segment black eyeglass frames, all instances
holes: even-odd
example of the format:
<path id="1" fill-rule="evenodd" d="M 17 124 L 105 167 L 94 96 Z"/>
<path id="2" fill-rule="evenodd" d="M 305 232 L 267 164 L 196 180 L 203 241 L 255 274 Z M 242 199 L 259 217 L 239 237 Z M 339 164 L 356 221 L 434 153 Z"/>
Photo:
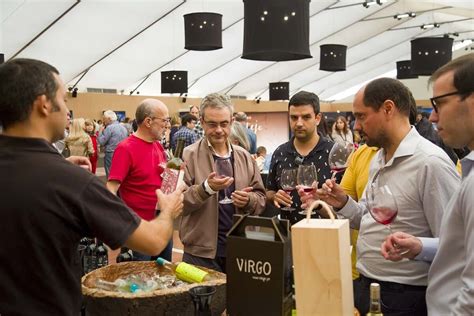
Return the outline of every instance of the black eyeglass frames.
<path id="1" fill-rule="evenodd" d="M 442 98 L 449 96 L 462 94 L 462 93 L 458 91 L 454 91 L 454 92 L 447 93 L 442 95 L 431 98 L 430 99 L 432 106 L 435 112 L 438 113 L 438 106 L 437 101 Z"/>

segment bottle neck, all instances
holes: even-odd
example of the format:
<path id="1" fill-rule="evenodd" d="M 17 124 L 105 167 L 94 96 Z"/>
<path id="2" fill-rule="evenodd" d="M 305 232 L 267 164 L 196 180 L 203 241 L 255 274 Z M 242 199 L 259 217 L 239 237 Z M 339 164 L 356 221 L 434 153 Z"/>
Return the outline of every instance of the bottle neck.
<path id="1" fill-rule="evenodd" d="M 184 149 L 184 143 L 185 143 L 184 139 L 180 138 L 177 141 L 176 149 L 174 153 L 174 157 L 177 158 L 182 158 L 182 154 Z"/>

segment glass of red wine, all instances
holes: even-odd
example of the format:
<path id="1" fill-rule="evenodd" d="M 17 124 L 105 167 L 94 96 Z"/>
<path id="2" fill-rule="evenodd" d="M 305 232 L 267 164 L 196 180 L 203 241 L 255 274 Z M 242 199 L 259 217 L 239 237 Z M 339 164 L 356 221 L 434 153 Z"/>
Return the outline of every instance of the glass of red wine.
<path id="1" fill-rule="evenodd" d="M 291 192 L 296 188 L 297 182 L 297 173 L 298 169 L 283 169 L 281 174 L 280 181 L 280 185 L 283 190 L 289 195 L 291 195 Z M 296 209 L 290 205 L 291 206 L 286 206 L 280 209 L 287 211 L 293 211 Z"/>
<path id="2" fill-rule="evenodd" d="M 305 193 L 308 193 L 315 189 L 315 186 L 314 186 L 317 181 L 317 171 L 315 165 L 299 165 L 297 173 L 297 184 L 302 188 Z M 299 212 L 299 214 L 304 215 L 306 215 L 306 210 L 303 210 Z M 317 214 L 315 213 L 317 212 L 313 211 L 312 215 Z"/>
<path id="3" fill-rule="evenodd" d="M 233 177 L 233 167 L 231 162 L 230 157 L 228 158 L 219 158 L 215 159 L 215 170 L 217 174 L 217 177 L 221 178 L 228 177 Z M 230 204 L 234 202 L 227 196 L 227 189 L 224 189 L 224 195 L 225 195 L 224 199 L 220 200 L 219 203 L 222 204 Z"/>
<path id="4" fill-rule="evenodd" d="M 390 225 L 394 220 L 398 213 L 398 209 L 395 198 L 388 185 L 378 186 L 370 185 L 367 189 L 366 193 L 367 195 L 367 200 L 369 208 L 369 212 L 375 221 L 386 226 L 389 230 L 391 235 L 393 233 Z"/>
<path id="5" fill-rule="evenodd" d="M 353 152 L 354 148 L 353 144 L 348 143 L 344 147 L 341 143 L 335 142 L 332 148 L 329 153 L 328 162 L 332 172 L 332 179 L 336 178 L 337 173 L 344 172 L 347 166 L 348 159 L 352 152 Z"/>

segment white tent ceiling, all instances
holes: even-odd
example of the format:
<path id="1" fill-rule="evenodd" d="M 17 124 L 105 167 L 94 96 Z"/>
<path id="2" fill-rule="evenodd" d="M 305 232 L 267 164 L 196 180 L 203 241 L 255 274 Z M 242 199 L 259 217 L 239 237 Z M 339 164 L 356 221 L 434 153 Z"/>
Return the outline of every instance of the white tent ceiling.
<path id="1" fill-rule="evenodd" d="M 454 39 L 456 45 L 462 40 L 474 39 L 474 0 L 453 1 L 445 0 L 393 0 L 366 8 L 362 4 L 365 0 L 312 0 L 310 6 L 310 47 L 313 58 L 298 61 L 276 62 L 264 62 L 241 59 L 243 40 L 243 2 L 237 0 L 0 0 L 1 27 L 0 38 L 0 50 L 7 60 L 14 57 L 21 57 L 41 59 L 57 67 L 68 86 L 77 86 L 80 93 L 88 88 L 115 89 L 126 94 L 135 89 L 143 95 L 160 95 L 160 72 L 168 70 L 188 70 L 189 96 L 201 97 L 210 92 L 218 92 L 244 96 L 250 99 L 261 96 L 263 100 L 268 99 L 268 82 L 289 81 L 291 93 L 303 89 L 315 92 L 324 100 L 340 100 L 352 94 L 350 89 L 377 76 L 386 75 L 394 76 L 395 61 L 410 59 L 410 40 L 417 37 L 459 33 Z M 188 51 L 184 49 L 184 28 L 183 15 L 191 12 L 215 12 L 223 14 L 223 48 L 215 51 Z M 319 70 L 319 45 L 330 43 L 348 45 L 347 71 L 334 73 Z M 411 87 L 424 86 L 414 93 L 416 98 L 427 98 L 426 77 L 404 81 Z M 393 19 L 394 14 L 416 12 L 416 18 Z M 421 24 L 441 23 L 439 28 L 423 30 Z M 461 47 L 454 56 L 467 52 Z"/>

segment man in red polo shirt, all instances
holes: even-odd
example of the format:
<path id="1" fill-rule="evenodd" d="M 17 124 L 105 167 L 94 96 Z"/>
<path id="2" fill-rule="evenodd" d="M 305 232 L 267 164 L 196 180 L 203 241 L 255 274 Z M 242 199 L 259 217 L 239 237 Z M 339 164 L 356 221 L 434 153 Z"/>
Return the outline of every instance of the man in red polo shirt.
<path id="1" fill-rule="evenodd" d="M 159 142 L 164 131 L 166 123 L 169 119 L 168 110 L 165 104 L 155 99 L 144 99 L 136 111 L 137 131 L 118 145 L 114 154 L 107 186 L 110 191 L 116 194 L 118 192 L 123 201 L 143 219 L 148 220 L 155 218 L 156 212 L 157 198 L 155 192 L 161 185 L 162 180 L 161 175 L 166 164 L 166 156 L 163 147 Z M 168 260 L 171 260 L 172 248 L 172 242 L 170 242 L 160 255 Z M 134 252 L 134 261 L 150 260 L 150 256 Z"/>

